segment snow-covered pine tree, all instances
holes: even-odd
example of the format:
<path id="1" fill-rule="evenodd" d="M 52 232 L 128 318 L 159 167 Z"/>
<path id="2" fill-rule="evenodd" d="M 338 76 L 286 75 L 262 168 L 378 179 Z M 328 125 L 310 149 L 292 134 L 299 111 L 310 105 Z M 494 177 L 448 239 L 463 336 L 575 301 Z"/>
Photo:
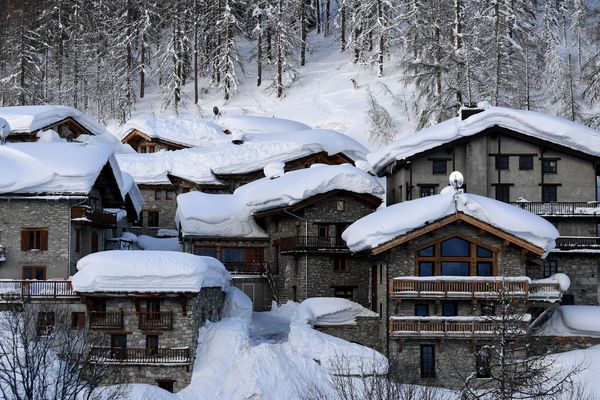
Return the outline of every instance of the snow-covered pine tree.
<path id="1" fill-rule="evenodd" d="M 219 88 L 223 91 L 225 100 L 229 100 L 231 94 L 236 92 L 238 83 L 237 70 L 241 67 L 240 60 L 234 35 L 234 32 L 241 30 L 240 26 L 236 17 L 233 13 L 232 6 L 235 0 L 223 0 L 224 4 L 217 21 L 217 26 L 221 40 L 216 51 L 218 55 L 218 68 L 221 79 L 219 83 Z"/>

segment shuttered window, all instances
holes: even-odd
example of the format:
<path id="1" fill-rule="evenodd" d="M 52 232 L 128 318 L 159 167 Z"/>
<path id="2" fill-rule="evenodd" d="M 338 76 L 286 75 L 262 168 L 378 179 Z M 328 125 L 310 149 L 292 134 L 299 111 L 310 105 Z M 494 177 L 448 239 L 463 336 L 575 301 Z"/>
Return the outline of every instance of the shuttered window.
<path id="1" fill-rule="evenodd" d="M 21 230 L 21 250 L 24 251 L 36 250 L 41 251 L 48 251 L 48 229 L 32 229 L 28 228 Z"/>

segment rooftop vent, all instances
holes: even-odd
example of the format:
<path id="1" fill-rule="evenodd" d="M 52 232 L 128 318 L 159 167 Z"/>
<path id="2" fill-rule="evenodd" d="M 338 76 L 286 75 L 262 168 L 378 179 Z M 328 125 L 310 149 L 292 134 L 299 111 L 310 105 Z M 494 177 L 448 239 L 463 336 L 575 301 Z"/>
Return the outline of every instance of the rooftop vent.
<path id="1" fill-rule="evenodd" d="M 231 143 L 238 145 L 240 145 L 244 143 L 244 134 L 241 132 L 237 131 L 232 133 L 232 138 Z"/>
<path id="2" fill-rule="evenodd" d="M 461 107 L 459 111 L 459 115 L 461 118 L 461 120 L 465 120 L 471 116 L 481 112 L 484 111 L 482 108 L 478 107 L 476 103 L 467 103 L 462 107 Z"/>

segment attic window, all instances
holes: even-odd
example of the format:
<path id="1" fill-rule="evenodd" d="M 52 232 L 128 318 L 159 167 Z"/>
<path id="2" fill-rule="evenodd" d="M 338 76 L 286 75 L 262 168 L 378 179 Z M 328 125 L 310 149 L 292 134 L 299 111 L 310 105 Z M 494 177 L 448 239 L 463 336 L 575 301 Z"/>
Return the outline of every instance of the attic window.
<path id="1" fill-rule="evenodd" d="M 336 211 L 341 212 L 341 211 L 345 211 L 345 201 L 343 200 L 337 200 L 336 203 Z"/>
<path id="2" fill-rule="evenodd" d="M 490 276 L 494 275 L 496 263 L 496 255 L 494 251 L 477 243 L 473 243 L 466 237 L 453 236 L 442 239 L 417 249 L 416 260 L 417 270 L 415 271 L 417 276 Z"/>

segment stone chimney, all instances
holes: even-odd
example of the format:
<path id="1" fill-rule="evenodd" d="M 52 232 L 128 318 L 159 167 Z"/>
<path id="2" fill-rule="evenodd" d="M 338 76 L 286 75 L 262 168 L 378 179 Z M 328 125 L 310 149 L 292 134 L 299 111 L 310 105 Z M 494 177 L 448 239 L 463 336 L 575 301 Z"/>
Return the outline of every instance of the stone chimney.
<path id="1" fill-rule="evenodd" d="M 459 113 L 461 120 L 465 120 L 471 116 L 481 112 L 484 111 L 482 108 L 478 107 L 476 103 L 465 103 L 465 105 L 460 108 Z"/>

